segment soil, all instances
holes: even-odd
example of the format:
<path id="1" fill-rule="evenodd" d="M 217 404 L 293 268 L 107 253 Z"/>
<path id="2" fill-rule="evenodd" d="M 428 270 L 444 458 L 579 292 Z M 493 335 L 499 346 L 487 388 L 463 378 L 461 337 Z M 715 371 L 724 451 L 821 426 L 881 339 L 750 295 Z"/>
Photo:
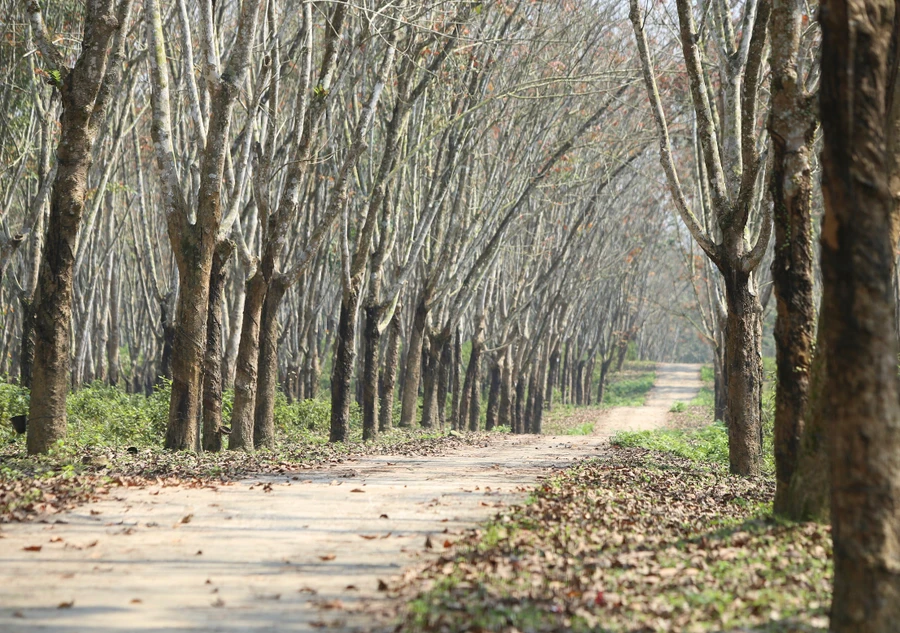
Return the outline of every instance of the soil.
<path id="1" fill-rule="evenodd" d="M 593 436 L 499 436 L 486 447 L 467 447 L 440 457 L 366 457 L 336 467 L 261 477 L 218 487 L 155 487 L 121 490 L 116 496 L 55 517 L 52 524 L 28 523 L 5 525 L 0 533 L 0 630 L 11 633 L 45 631 L 58 632 L 266 631 L 365 630 L 374 627 L 373 615 L 392 580 L 451 546 L 457 538 L 507 504 L 521 502 L 535 482 L 581 459 L 598 455 L 615 431 L 662 428 L 672 403 L 690 400 L 700 390 L 699 365 L 658 365 L 656 383 L 645 406 L 597 411 Z"/>

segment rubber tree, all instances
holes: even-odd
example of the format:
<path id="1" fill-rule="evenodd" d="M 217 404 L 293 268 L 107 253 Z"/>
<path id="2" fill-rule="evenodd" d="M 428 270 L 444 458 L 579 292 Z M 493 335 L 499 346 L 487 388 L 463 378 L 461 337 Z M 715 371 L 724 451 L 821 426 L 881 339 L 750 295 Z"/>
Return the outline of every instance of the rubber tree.
<path id="1" fill-rule="evenodd" d="M 249 67 L 261 1 L 250 0 L 242 4 L 238 18 L 238 28 L 230 54 L 221 70 L 216 51 L 212 0 L 200 1 L 204 50 L 203 75 L 210 91 L 209 116 L 202 147 L 196 209 L 190 209 L 187 187 L 180 181 L 174 153 L 169 74 L 165 38 L 158 0 L 146 0 L 144 7 L 150 50 L 152 121 L 151 129 L 162 187 L 169 239 L 178 268 L 180 288 L 177 297 L 172 358 L 172 387 L 165 446 L 169 450 L 199 450 L 203 367 L 206 348 L 210 279 L 219 230 L 223 215 L 222 202 L 223 179 L 232 113 Z M 195 117 L 195 126 L 199 127 L 199 120 Z"/>
<path id="2" fill-rule="evenodd" d="M 814 137 L 818 125 L 815 96 L 807 91 L 801 47 L 807 5 L 799 0 L 772 0 L 771 39 L 771 105 L 769 115 L 769 128 L 773 155 L 770 179 L 774 225 L 774 254 L 772 272 L 777 311 L 775 325 L 777 383 L 775 397 L 774 434 L 776 477 L 774 513 L 798 517 L 797 504 L 790 496 L 791 483 L 796 466 L 809 393 L 810 371 L 815 339 L 816 318 L 813 291 L 813 252 L 811 234 L 811 211 L 813 182 L 811 165 Z"/>
<path id="3" fill-rule="evenodd" d="M 763 377 L 761 351 L 762 331 L 762 311 L 753 275 L 765 254 L 771 232 L 771 212 L 766 208 L 755 243 L 750 245 L 745 237 L 752 216 L 759 206 L 764 159 L 760 155 L 756 122 L 757 94 L 770 8 L 769 0 L 751 0 L 745 4 L 739 38 L 735 31 L 730 13 L 723 2 L 712 2 L 712 17 L 722 35 L 719 44 L 723 50 L 722 73 L 722 114 L 714 112 L 705 75 L 691 0 L 676 0 L 679 35 L 702 152 L 705 185 L 716 221 L 715 232 L 705 231 L 689 205 L 676 170 L 666 119 L 656 78 L 639 0 L 630 0 L 630 17 L 636 38 L 642 72 L 660 146 L 660 161 L 677 211 L 692 237 L 722 274 L 726 290 L 727 322 L 725 333 L 725 368 L 727 383 L 726 423 L 728 427 L 730 469 L 735 474 L 752 475 L 760 472 L 762 449 L 761 402 Z"/>
<path id="4" fill-rule="evenodd" d="M 825 138 L 822 156 L 825 209 L 821 238 L 823 285 L 823 312 L 830 315 L 825 325 L 826 373 L 824 391 L 830 418 L 832 540 L 834 547 L 834 583 L 830 630 L 837 633 L 886 633 L 895 630 L 900 617 L 900 395 L 897 372 L 898 346 L 892 284 L 894 253 L 894 201 L 891 190 L 889 144 L 889 105 L 896 70 L 892 40 L 897 28 L 895 3 L 888 0 L 835 0 L 822 5 L 820 17 L 822 32 L 822 73 L 820 93 L 820 115 Z"/>
<path id="5" fill-rule="evenodd" d="M 94 0 L 86 3 L 84 15 L 84 35 L 80 54 L 72 68 L 67 65 L 63 54 L 52 41 L 45 26 L 40 6 L 36 0 L 30 0 L 26 8 L 32 31 L 42 54 L 48 78 L 60 92 L 61 104 L 59 143 L 56 152 L 58 164 L 50 200 L 50 209 L 34 309 L 35 342 L 27 444 L 29 454 L 46 453 L 67 435 L 66 398 L 69 386 L 70 324 L 72 307 L 73 273 L 79 228 L 85 206 L 89 170 L 93 160 L 93 146 L 108 105 L 114 99 L 121 74 L 131 4 L 130 0 L 118 2 Z"/>

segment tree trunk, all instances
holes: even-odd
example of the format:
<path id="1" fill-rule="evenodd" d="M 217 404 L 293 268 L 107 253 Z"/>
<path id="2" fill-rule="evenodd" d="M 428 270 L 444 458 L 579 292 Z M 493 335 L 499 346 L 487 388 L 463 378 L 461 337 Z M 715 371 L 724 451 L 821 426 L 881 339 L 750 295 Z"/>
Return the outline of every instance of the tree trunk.
<path id="1" fill-rule="evenodd" d="M 385 361 L 382 373 L 382 392 L 379 420 L 379 430 L 383 432 L 390 431 L 392 427 L 396 378 L 399 365 L 399 360 L 401 329 L 399 312 L 396 311 L 391 321 Z"/>
<path id="2" fill-rule="evenodd" d="M 225 284 L 227 273 L 227 264 L 235 245 L 230 242 L 221 242 L 216 249 L 211 270 L 207 324 L 206 349 L 203 368 L 203 400 L 202 447 L 204 451 L 219 452 L 222 447 L 222 317 Z"/>
<path id="3" fill-rule="evenodd" d="M 234 291 L 234 299 L 231 306 L 230 321 L 230 329 L 227 344 L 224 352 L 222 374 L 224 387 L 233 387 L 235 379 L 235 370 L 241 336 L 241 331 L 246 284 L 239 278 L 233 285 Z"/>
<path id="4" fill-rule="evenodd" d="M 119 355 L 120 349 L 119 310 L 120 306 L 119 297 L 119 291 L 118 274 L 113 276 L 110 288 L 110 294 L 108 310 L 108 337 L 106 345 L 106 351 L 108 370 L 108 381 L 110 385 L 115 386 L 119 384 L 121 368 Z"/>
<path id="5" fill-rule="evenodd" d="M 714 420 L 724 422 L 726 416 L 727 398 L 727 382 L 725 368 L 725 359 L 724 346 L 714 350 Z"/>
<path id="6" fill-rule="evenodd" d="M 460 412 L 461 400 L 460 367 L 462 361 L 461 356 L 462 352 L 461 347 L 461 332 L 458 327 L 455 333 L 451 361 L 452 366 L 450 380 L 451 402 L 451 425 L 454 430 L 464 430 L 466 425 L 466 416 Z"/>
<path id="7" fill-rule="evenodd" d="M 501 381 L 500 388 L 500 400 L 497 421 L 498 426 L 504 426 L 509 427 L 511 432 L 515 432 L 513 416 L 513 409 L 514 389 L 512 371 L 512 355 L 508 348 L 502 360 L 500 377 Z"/>
<path id="8" fill-rule="evenodd" d="M 172 358 L 175 336 L 175 323 L 174 304 L 176 292 L 173 288 L 160 300 L 160 322 L 162 330 L 161 352 L 157 374 L 154 380 L 156 384 L 161 384 L 161 378 L 172 379 Z"/>
<path id="9" fill-rule="evenodd" d="M 355 351 L 356 315 L 359 303 L 361 278 L 354 278 L 343 291 L 337 335 L 335 341 L 331 380 L 331 411 L 330 442 L 345 442 L 349 440 L 350 428 L 349 424 L 350 420 L 351 384 L 355 359 Z"/>
<path id="10" fill-rule="evenodd" d="M 429 339 L 427 349 L 423 349 L 424 373 L 422 381 L 423 385 L 423 401 L 421 427 L 426 428 L 433 428 L 437 421 L 437 385 L 439 373 L 439 356 L 441 352 L 439 342 L 435 339 Z"/>
<path id="11" fill-rule="evenodd" d="M 260 323 L 267 287 L 261 271 L 257 271 L 246 283 L 244 307 L 241 329 L 241 335 L 235 367 L 234 398 L 232 413 L 232 429 L 229 439 L 229 450 L 252 450 L 254 443 L 255 411 L 259 354 Z"/>
<path id="12" fill-rule="evenodd" d="M 44 250 L 39 272 L 34 311 L 35 344 L 31 379 L 32 384 L 26 442 L 28 454 L 46 453 L 67 435 L 66 398 L 69 387 L 70 351 L 70 333 L 75 256 L 79 229 L 83 212 L 96 133 L 119 74 L 115 63 L 120 63 L 121 46 L 117 45 L 110 67 L 110 40 L 128 13 L 130 6 L 126 1 L 119 9 L 119 16 L 100 13 L 113 8 L 112 4 L 89 4 L 84 16 L 85 36 L 81 53 L 73 68 L 56 68 L 63 107 L 59 123 L 59 143 L 56 150 L 57 170 L 53 186 Z M 29 3 L 27 10 L 33 22 L 42 21 L 37 3 Z M 62 62 L 63 57 L 53 43 L 41 39 L 42 47 L 55 52 L 56 61 Z M 47 55 L 45 63 L 54 64 L 54 55 Z M 45 32 L 37 35 L 43 39 Z"/>
<path id="13" fill-rule="evenodd" d="M 493 363 L 490 373 L 490 386 L 489 390 L 486 417 L 485 430 L 490 431 L 499 424 L 499 413 L 501 385 L 501 369 L 499 365 Z"/>
<path id="14" fill-rule="evenodd" d="M 364 308 L 364 335 L 363 339 L 364 349 L 363 394 L 363 441 L 374 439 L 377 435 L 379 430 L 376 420 L 378 405 L 378 371 L 380 343 L 381 334 L 378 329 L 378 325 L 381 315 L 381 310 L 376 306 L 369 305 Z"/>
<path id="15" fill-rule="evenodd" d="M 277 314 L 280 303 L 287 289 L 283 278 L 276 276 L 270 282 L 261 313 L 259 335 L 259 351 L 257 383 L 254 411 L 254 447 L 259 448 L 275 449 L 275 432 L 274 413 L 277 390 L 278 366 L 278 327 Z"/>
<path id="16" fill-rule="evenodd" d="M 586 362 L 582 360 L 578 360 L 574 374 L 574 401 L 577 406 L 582 406 L 584 402 L 583 388 L 584 384 L 584 374 Z"/>
<path id="17" fill-rule="evenodd" d="M 830 519 L 830 502 L 831 486 L 828 444 L 831 416 L 827 410 L 828 400 L 824 391 L 827 372 L 824 333 L 828 328 L 826 313 L 820 312 L 819 329 L 816 342 L 816 352 L 811 364 L 808 397 L 796 465 L 784 501 L 784 514 L 794 521 L 814 521 L 826 524 Z"/>
<path id="18" fill-rule="evenodd" d="M 895 22 L 895 2 L 888 0 L 847 0 L 831 2 L 821 11 L 822 45 L 821 116 L 825 142 L 822 156 L 825 209 L 821 240 L 823 284 L 823 313 L 829 315 L 824 332 L 826 375 L 824 391 L 831 430 L 832 534 L 834 545 L 834 587 L 831 611 L 832 633 L 885 633 L 896 631 L 900 616 L 900 404 L 898 398 L 896 317 L 892 299 L 893 254 L 892 227 L 893 202 L 888 181 L 886 91 L 891 87 L 889 59 Z"/>
<path id="19" fill-rule="evenodd" d="M 481 381 L 480 372 L 481 358 L 483 350 L 483 339 L 477 334 L 472 340 L 471 353 L 464 380 L 462 398 L 460 428 L 464 428 L 467 424 L 470 431 L 478 431 L 480 415 L 480 385 Z"/>
<path id="20" fill-rule="evenodd" d="M 422 352 L 427 313 L 424 301 L 420 300 L 416 307 L 406 357 L 406 366 L 402 388 L 401 401 L 401 416 L 399 426 L 408 428 L 414 424 L 418 406 L 418 394 L 422 362 Z"/>
<path id="21" fill-rule="evenodd" d="M 306 394 L 306 398 L 313 399 L 318 396 L 319 388 L 320 371 L 318 345 L 318 323 L 314 322 L 310 328 L 308 342 L 307 379 Z"/>
<path id="22" fill-rule="evenodd" d="M 774 512 L 781 515 L 788 514 L 789 489 L 797 461 L 808 395 L 810 366 L 814 336 L 813 271 L 811 226 L 812 177 L 810 163 L 811 148 L 817 127 L 813 108 L 797 76 L 797 60 L 802 26 L 800 17 L 806 9 L 803 0 L 774 0 L 771 20 L 772 54 L 772 101 L 770 124 L 773 152 L 771 188 L 775 234 L 774 257 L 771 268 L 777 312 L 775 326 L 777 381 L 775 401 L 774 434 L 776 485 Z"/>
<path id="23" fill-rule="evenodd" d="M 546 405 L 548 411 L 552 410 L 553 398 L 553 391 L 558 381 L 560 365 L 560 358 L 559 343 L 557 343 L 554 348 L 549 360 L 549 369 L 545 395 Z"/>
<path id="24" fill-rule="evenodd" d="M 451 372 L 455 369 L 458 375 L 458 368 L 453 365 L 453 347 L 445 337 L 442 341 L 440 355 L 437 368 L 436 411 L 438 424 L 442 430 L 445 428 L 446 420 L 446 409 L 447 397 L 450 391 Z"/>
<path id="25" fill-rule="evenodd" d="M 515 400 L 514 411 L 515 433 L 522 434 L 526 433 L 524 412 L 525 404 L 525 393 L 527 378 L 528 377 L 521 372 L 515 381 Z"/>
<path id="26" fill-rule="evenodd" d="M 758 474 L 760 470 L 762 447 L 761 401 L 763 376 L 761 352 L 761 307 L 757 295 L 751 291 L 752 281 L 747 273 L 732 271 L 730 275 L 726 275 L 726 298 L 728 305 L 728 318 L 726 330 L 727 418 L 730 468 L 732 473 L 746 476 Z"/>
<path id="27" fill-rule="evenodd" d="M 201 416 L 202 376 L 205 348 L 210 275 L 212 264 L 212 249 L 200 248 L 193 252 L 197 257 L 192 259 L 193 265 L 186 265 L 180 272 L 180 288 L 177 305 L 172 360 L 172 388 L 165 447 L 170 450 L 194 450 L 199 444 L 199 423 Z"/>
<path id="28" fill-rule="evenodd" d="M 22 301 L 22 338 L 20 356 L 20 385 L 30 389 L 32 385 L 32 378 L 35 340 L 34 336 L 36 316 L 35 313 L 35 306 L 33 301 L 26 299 Z"/>

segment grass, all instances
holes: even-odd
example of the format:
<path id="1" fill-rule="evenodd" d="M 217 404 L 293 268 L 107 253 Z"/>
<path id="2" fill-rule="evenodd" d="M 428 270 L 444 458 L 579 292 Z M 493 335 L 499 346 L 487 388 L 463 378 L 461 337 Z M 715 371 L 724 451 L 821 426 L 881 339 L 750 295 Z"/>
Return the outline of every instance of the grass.
<path id="1" fill-rule="evenodd" d="M 677 402 L 670 410 L 670 425 L 678 428 L 636 432 L 620 432 L 612 439 L 612 443 L 621 447 L 637 447 L 666 452 L 698 462 L 712 462 L 727 466 L 729 461 L 727 428 L 723 422 L 714 420 L 714 409 L 715 401 L 713 368 L 705 365 L 701 370 L 702 387 L 697 396 L 687 403 Z M 773 429 L 774 407 L 774 359 L 764 358 L 765 378 L 763 392 L 763 473 L 774 474 L 774 442 Z"/>

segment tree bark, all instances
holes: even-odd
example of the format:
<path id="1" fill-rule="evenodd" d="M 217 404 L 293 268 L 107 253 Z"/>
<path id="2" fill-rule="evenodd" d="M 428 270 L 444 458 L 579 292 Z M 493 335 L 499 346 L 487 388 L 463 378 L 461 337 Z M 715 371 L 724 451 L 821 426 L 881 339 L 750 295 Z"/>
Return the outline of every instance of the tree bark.
<path id="1" fill-rule="evenodd" d="M 773 150 L 771 185 L 775 234 L 774 256 L 771 268 L 777 312 L 775 326 L 777 387 L 775 399 L 774 436 L 776 476 L 775 514 L 788 515 L 789 489 L 797 461 L 808 395 L 810 368 L 815 333 L 811 228 L 812 177 L 810 155 L 817 125 L 813 104 L 803 89 L 797 66 L 803 16 L 807 6 L 801 0 L 774 0 L 771 25 L 772 53 L 772 101 L 769 124 Z"/>
<path id="2" fill-rule="evenodd" d="M 275 449 L 275 433 L 274 412 L 277 388 L 278 370 L 278 325 L 277 314 L 279 305 L 287 289 L 282 276 L 276 275 L 269 284 L 260 318 L 257 387 L 254 409 L 254 448 Z"/>
<path id="3" fill-rule="evenodd" d="M 331 381 L 331 422 L 329 442 L 345 442 L 349 440 L 350 428 L 349 424 L 351 393 L 351 383 L 355 359 L 356 313 L 359 305 L 361 276 L 350 280 L 350 285 L 343 289 L 338 328 L 334 348 Z"/>
<path id="4" fill-rule="evenodd" d="M 493 364 L 490 373 L 490 386 L 489 390 L 486 416 L 485 431 L 492 431 L 499 423 L 499 415 L 501 384 L 501 367 L 497 364 Z"/>
<path id="5" fill-rule="evenodd" d="M 393 414 L 397 373 L 399 365 L 401 330 L 399 311 L 399 305 L 391 321 L 384 365 L 382 372 L 380 409 L 379 416 L 379 430 L 383 432 L 390 431 L 393 424 Z"/>
<path id="6" fill-rule="evenodd" d="M 796 465 L 784 501 L 784 513 L 789 519 L 797 521 L 814 521 L 826 524 L 830 519 L 830 505 L 831 483 L 828 445 L 831 416 L 827 409 L 828 400 L 825 396 L 825 378 L 827 374 L 824 333 L 828 328 L 826 313 L 820 311 L 819 328 L 816 343 L 816 352 L 811 364 L 807 403 Z"/>
<path id="7" fill-rule="evenodd" d="M 37 2 L 29 2 L 27 10 L 47 64 L 54 64 L 62 99 L 57 156 L 57 171 L 52 191 L 48 223 L 35 303 L 35 345 L 26 443 L 29 454 L 46 453 L 67 435 L 66 398 L 69 386 L 70 352 L 70 329 L 76 245 L 88 187 L 88 177 L 97 130 L 119 77 L 123 37 L 118 35 L 114 53 L 110 45 L 114 35 L 119 32 L 130 11 L 130 1 L 123 0 L 114 16 L 112 4 L 90 3 L 84 15 L 85 36 L 78 60 L 72 70 L 64 66 L 62 55 L 49 40 Z"/>
<path id="8" fill-rule="evenodd" d="M 406 356 L 406 369 L 404 375 L 401 397 L 401 414 L 399 426 L 408 428 L 414 424 L 418 406 L 418 395 L 422 361 L 422 351 L 426 324 L 427 312 L 425 301 L 420 299 L 416 307 Z"/>
<path id="9" fill-rule="evenodd" d="M 234 399 L 232 414 L 232 429 L 229 441 L 229 450 L 252 450 L 254 443 L 255 412 L 259 353 L 259 339 L 261 318 L 267 285 L 261 272 L 257 271 L 246 283 L 245 298 L 241 329 L 241 336 L 235 368 Z"/>
<path id="10" fill-rule="evenodd" d="M 822 43 L 821 117 L 825 141 L 822 158 L 825 211 L 822 233 L 823 313 L 830 314 L 824 334 L 827 372 L 824 391 L 831 420 L 832 534 L 834 545 L 834 588 L 831 615 L 832 633 L 885 633 L 895 631 L 900 618 L 900 394 L 898 389 L 896 316 L 892 298 L 893 253 L 892 232 L 893 203 L 888 178 L 886 101 L 890 84 L 889 59 L 896 6 L 892 0 L 836 0 L 821 7 Z"/>
<path id="11" fill-rule="evenodd" d="M 460 429 L 467 425 L 470 431 L 478 431 L 480 416 L 480 386 L 481 382 L 480 369 L 483 350 L 483 334 L 480 330 L 472 340 L 471 353 L 464 380 L 462 391 L 462 401 L 460 411 Z"/>
<path id="12" fill-rule="evenodd" d="M 381 334 L 377 326 L 381 316 L 381 310 L 376 306 L 369 305 L 365 307 L 364 332 L 363 340 L 364 348 L 363 393 L 363 441 L 374 439 L 378 433 L 378 426 L 376 421 L 378 406 L 378 369 Z"/>
<path id="13" fill-rule="evenodd" d="M 203 376 L 202 447 L 203 451 L 220 452 L 222 445 L 222 318 L 224 299 L 224 291 L 227 274 L 227 264 L 234 249 L 234 244 L 230 242 L 222 242 L 217 247 L 214 255 L 210 278 L 210 282 L 206 345 L 203 368 Z"/>
<path id="14" fill-rule="evenodd" d="M 761 307 L 757 295 L 751 291 L 752 280 L 746 272 L 734 271 L 726 277 L 726 299 L 728 306 L 726 333 L 726 358 L 727 392 L 726 423 L 728 428 L 730 469 L 733 474 L 746 475 L 755 475 L 760 472 L 762 444 L 761 403 L 763 374 L 761 351 L 762 326 L 761 321 Z"/>
<path id="15" fill-rule="evenodd" d="M 119 283 L 118 274 L 114 274 L 110 287 L 108 311 L 108 336 L 106 346 L 106 351 L 108 370 L 108 383 L 113 386 L 119 385 L 121 368 L 119 355 L 120 349 L 119 312 L 120 305 L 119 298 Z M 117 273 L 119 264 L 117 261 Z"/>

